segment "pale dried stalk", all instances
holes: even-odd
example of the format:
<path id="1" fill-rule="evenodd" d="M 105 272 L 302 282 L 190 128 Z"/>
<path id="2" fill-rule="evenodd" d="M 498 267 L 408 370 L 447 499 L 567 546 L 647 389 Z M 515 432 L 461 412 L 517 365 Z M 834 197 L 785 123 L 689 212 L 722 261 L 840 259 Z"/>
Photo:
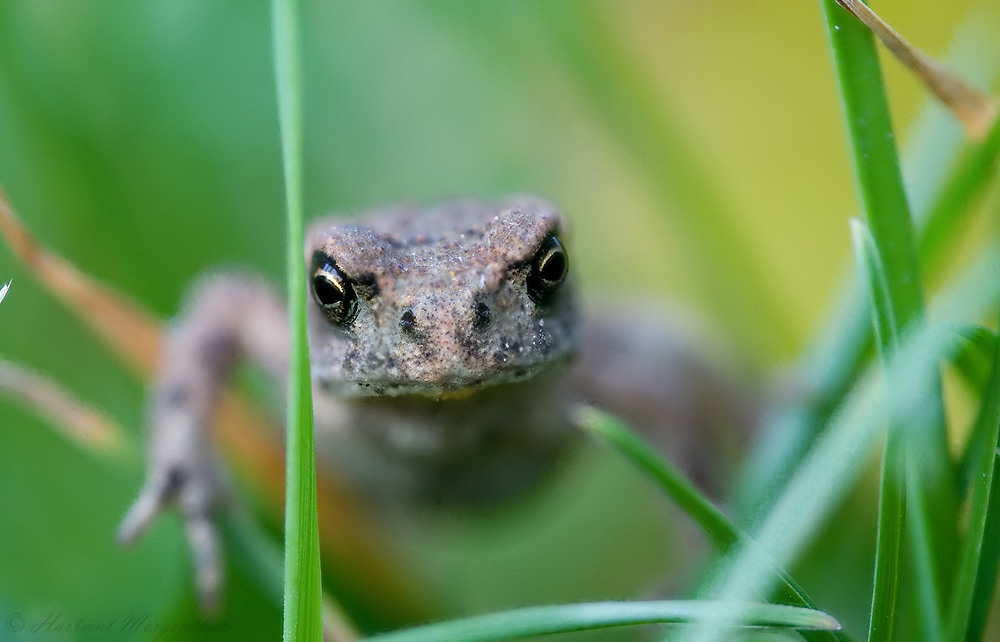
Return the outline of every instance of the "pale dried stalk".
<path id="1" fill-rule="evenodd" d="M 85 275 L 74 266 L 37 243 L 14 213 L 4 192 L 0 188 L 0 231 L 13 251 L 44 285 L 70 309 L 78 314 L 127 365 L 146 379 L 151 377 L 159 359 L 160 325 L 154 316 L 126 298 Z"/>
<path id="2" fill-rule="evenodd" d="M 0 393 L 6 393 L 18 399 L 49 421 L 70 439 L 77 442 L 87 450 L 92 450 L 104 454 L 120 454 L 127 448 L 128 440 L 121 428 L 110 418 L 76 399 L 52 381 L 19 365 L 0 360 Z"/>
<path id="3" fill-rule="evenodd" d="M 869 7 L 858 0 L 835 0 L 839 4 L 869 28 L 901 63 L 915 73 L 932 93 L 953 112 L 962 123 L 968 135 L 975 139 L 982 139 L 991 128 L 997 115 L 997 104 L 994 99 L 966 82 L 956 74 L 936 60 L 928 56 L 910 44 Z"/>

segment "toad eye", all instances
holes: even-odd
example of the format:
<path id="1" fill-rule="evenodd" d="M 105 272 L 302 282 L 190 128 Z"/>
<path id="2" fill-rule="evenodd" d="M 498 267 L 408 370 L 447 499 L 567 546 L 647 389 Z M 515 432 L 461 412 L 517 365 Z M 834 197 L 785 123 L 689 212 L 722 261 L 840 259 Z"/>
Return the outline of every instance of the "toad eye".
<path id="1" fill-rule="evenodd" d="M 352 283 L 339 269 L 331 259 L 323 254 L 313 258 L 313 272 L 311 281 L 313 298 L 322 310 L 329 321 L 339 325 L 347 325 L 353 321 L 357 314 L 358 308 L 358 298 Z"/>
<path id="2" fill-rule="evenodd" d="M 530 270 L 526 282 L 529 296 L 537 303 L 544 303 L 552 296 L 564 280 L 568 272 L 568 257 L 562 245 L 554 235 L 549 235 L 539 248 L 531 261 Z"/>

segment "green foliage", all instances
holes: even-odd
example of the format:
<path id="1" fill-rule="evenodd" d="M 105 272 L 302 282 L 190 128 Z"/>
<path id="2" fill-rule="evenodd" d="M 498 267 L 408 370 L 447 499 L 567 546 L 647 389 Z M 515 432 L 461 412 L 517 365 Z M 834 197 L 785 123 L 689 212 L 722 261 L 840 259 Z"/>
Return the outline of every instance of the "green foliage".
<path id="1" fill-rule="evenodd" d="M 193 275 L 219 264 L 258 270 L 279 283 L 284 272 L 280 210 L 288 197 L 289 298 L 300 311 L 302 210 L 349 212 L 391 201 L 537 191 L 565 207 L 573 222 L 573 270 L 587 292 L 671 294 L 733 339 L 709 347 L 745 361 L 750 378 L 767 376 L 791 360 L 792 393 L 771 397 L 729 505 L 710 500 L 613 420 L 592 414 L 585 423 L 636 463 L 629 465 L 594 443 L 559 471 L 558 479 L 516 504 L 457 517 L 432 512 L 383 525 L 403 574 L 416 576 L 431 607 L 425 614 L 403 613 L 392 600 L 364 603 L 327 567 L 326 588 L 347 606 L 363 633 L 493 611 L 485 620 L 458 620 L 398 635 L 520 635 L 642 622 L 690 621 L 706 616 L 705 606 L 763 601 L 812 606 L 844 624 L 844 630 L 794 633 L 811 638 L 984 639 L 1000 554 L 995 466 L 1000 422 L 1000 359 L 994 325 L 1000 296 L 994 169 L 1000 151 L 1000 125 L 980 141 L 966 141 L 940 112 L 910 129 L 919 94 L 894 63 L 886 63 L 884 80 L 867 34 L 824 0 L 842 94 L 838 100 L 823 38 L 813 28 L 817 7 L 798 4 L 425 1 L 302 3 L 302 124 L 295 124 L 295 61 L 281 58 L 272 66 L 267 3 L 115 1 L 68 5 L 57 0 L 8 1 L 0 4 L 0 182 L 37 235 L 83 267 L 167 316 L 175 312 Z M 14 551 L 0 573 L 0 632 L 23 616 L 26 627 L 42 626 L 49 614 L 100 625 L 131 612 L 147 615 L 147 636 L 161 639 L 274 637 L 282 626 L 278 541 L 282 515 L 269 515 L 260 531 L 240 520 L 225 525 L 229 582 L 222 622 L 205 623 L 193 607 L 188 558 L 178 521 L 166 518 L 131 552 L 116 550 L 111 537 L 143 474 L 140 461 L 112 464 L 79 450 L 10 403 L 0 405 L 0 550 Z M 0 354 L 51 374 L 81 396 L 115 416 L 140 440 L 144 426 L 144 390 L 0 248 L 0 272 L 19 281 L 0 309 Z M 291 437 L 285 622 L 317 621 L 318 554 L 312 552 L 310 441 Z M 990 13 L 955 31 L 971 2 L 954 3 L 932 16 L 907 8 L 940 42 L 954 36 L 969 52 L 963 64 L 990 68 L 1000 23 Z M 831 624 L 815 611 L 760 613 L 773 625 Z M 646 594 L 666 578 L 672 595 L 695 599 L 601 605 Z M 907 141 L 915 141 L 900 169 L 891 119 Z M 691 542 L 688 520 L 706 531 L 714 549 Z M 829 312 L 833 274 L 851 283 Z M 308 365 L 301 333 L 293 350 L 302 382 Z M 291 420 L 308 425 L 308 402 L 289 403 Z M 716 639 L 718 630 L 690 626 L 678 631 L 695 639 Z M 961 376 L 942 392 L 940 365 L 949 362 Z M 519 605 L 582 602 L 580 606 L 508 612 Z M 275 52 L 296 50 L 275 22 Z M 841 269 L 853 235 L 857 268 Z M 836 117 L 839 101 L 847 120 L 846 136 Z M 880 455 L 882 484 L 872 474 Z"/>
<path id="2" fill-rule="evenodd" d="M 966 537 L 960 554 L 954 592 L 949 602 L 948 640 L 978 639 L 982 637 L 987 613 L 995 586 L 1000 545 L 997 541 L 998 534 L 997 478 L 995 474 L 997 454 L 1000 447 L 1000 342 L 993 340 L 994 350 L 992 374 L 983 395 L 980 409 L 969 444 L 974 446 L 975 455 L 969 459 L 970 468 L 968 477 L 972 480 L 971 500 Z"/>

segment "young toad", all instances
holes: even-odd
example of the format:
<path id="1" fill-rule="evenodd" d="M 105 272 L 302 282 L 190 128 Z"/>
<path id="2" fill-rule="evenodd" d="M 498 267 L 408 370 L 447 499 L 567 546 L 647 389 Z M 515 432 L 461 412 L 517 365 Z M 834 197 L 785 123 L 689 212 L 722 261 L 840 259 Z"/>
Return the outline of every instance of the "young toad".
<path id="1" fill-rule="evenodd" d="M 375 211 L 354 221 L 323 221 L 310 228 L 305 245 L 311 288 L 308 316 L 317 452 L 321 463 L 333 466 L 365 492 L 395 498 L 476 501 L 502 498 L 531 484 L 547 471 L 574 433 L 569 410 L 580 399 L 597 404 L 663 437 L 670 454 L 696 476 L 710 477 L 712 428 L 746 423 L 743 409 L 720 378 L 658 322 L 624 317 L 616 307 L 604 318 L 581 323 L 564 242 L 565 220 L 552 205 L 532 197 L 515 197 L 499 203 L 460 201 L 422 210 L 404 206 Z M 152 396 L 149 480 L 123 522 L 120 538 L 131 542 L 167 504 L 176 504 L 184 517 L 195 556 L 200 594 L 211 599 L 221 584 L 217 537 L 210 517 L 222 491 L 206 429 L 226 377 L 240 358 L 258 362 L 280 382 L 287 374 L 288 327 L 283 301 L 267 284 L 246 277 L 220 275 L 202 281 L 168 336 L 163 365 Z"/>

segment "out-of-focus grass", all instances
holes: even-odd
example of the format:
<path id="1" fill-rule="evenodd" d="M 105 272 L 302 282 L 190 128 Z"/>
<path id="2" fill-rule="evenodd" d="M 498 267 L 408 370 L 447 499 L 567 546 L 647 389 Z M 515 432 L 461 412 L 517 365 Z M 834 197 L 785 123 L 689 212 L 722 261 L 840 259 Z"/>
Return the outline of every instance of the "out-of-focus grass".
<path id="1" fill-rule="evenodd" d="M 835 88 L 816 6 L 810 3 L 723 3 L 421 1 L 389 5 L 354 0 L 305 6 L 306 216 L 348 211 L 401 199 L 423 202 L 451 196 L 536 191 L 562 205 L 572 218 L 572 262 L 588 292 L 611 290 L 675 299 L 732 339 L 721 347 L 753 373 L 767 373 L 801 353 L 814 326 L 820 325 L 850 249 L 847 220 L 856 206 Z M 0 182 L 34 231 L 66 256 L 167 316 L 175 311 L 191 278 L 214 265 L 246 266 L 282 283 L 282 185 L 266 3 L 6 1 L 0 8 Z M 174 634 L 243 637 L 280 631 L 280 604 L 254 582 L 239 553 L 231 553 L 225 619 L 214 630 L 196 626 L 187 555 L 177 520 L 168 518 L 131 552 L 112 546 L 115 525 L 142 481 L 139 466 L 111 470 L 65 442 L 13 404 L 0 404 L 0 550 L 17 552 L 0 565 L 0 621 L 20 613 L 28 630 L 51 615 L 98 624 L 137 613 L 150 625 L 191 624 Z M 665 584 L 679 590 L 696 575 L 678 562 L 676 521 L 631 468 L 593 448 L 538 494 L 497 512 L 407 526 L 389 522 L 439 602 L 441 615 L 543 602 L 630 597 Z M 142 388 L 0 248 L 0 273 L 20 284 L 0 309 L 0 354 L 53 376 L 142 435 L 144 416 Z M 873 483 L 868 478 L 790 570 L 821 608 L 830 609 L 858 638 L 867 625 L 874 539 Z M 878 9 L 931 54 L 943 51 L 972 2 L 914 5 L 885 1 Z M 885 72 L 897 131 L 904 140 L 920 103 L 920 89 L 888 61 Z M 936 259 L 927 282 L 937 284 L 954 270 L 954 258 L 994 232 L 995 195 L 987 194 L 972 239 Z M 939 176 L 917 178 L 915 192 Z M 392 614 L 376 613 L 373 622 L 392 622 Z M 727 298 L 730 291 L 767 295 Z"/>

